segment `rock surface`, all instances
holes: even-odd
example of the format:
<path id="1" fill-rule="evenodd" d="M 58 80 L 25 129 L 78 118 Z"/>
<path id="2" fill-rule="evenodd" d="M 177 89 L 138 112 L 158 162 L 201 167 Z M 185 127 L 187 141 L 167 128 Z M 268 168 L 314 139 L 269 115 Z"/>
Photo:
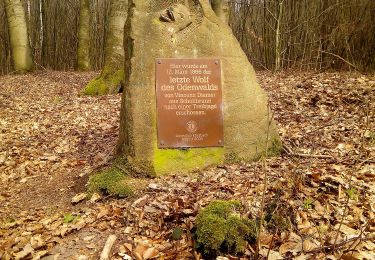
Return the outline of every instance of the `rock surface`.
<path id="1" fill-rule="evenodd" d="M 279 140 L 273 121 L 269 124 L 270 113 L 267 106 L 268 98 L 257 82 L 254 70 L 228 26 L 221 21 L 215 14 L 207 1 L 150 1 L 132 0 L 128 19 L 125 26 L 125 35 L 124 40 L 126 57 L 125 68 L 125 84 L 122 105 L 118 153 L 126 157 L 133 170 L 143 174 L 154 174 L 158 175 L 174 172 L 185 172 L 231 160 L 253 160 L 266 150 L 267 131 L 269 138 L 269 147 L 277 148 Z M 184 150 L 158 149 L 157 143 L 155 84 L 155 58 L 220 58 L 222 65 L 223 104 L 224 118 L 224 148 L 197 148 Z M 174 19 L 167 13 L 173 9 Z"/>

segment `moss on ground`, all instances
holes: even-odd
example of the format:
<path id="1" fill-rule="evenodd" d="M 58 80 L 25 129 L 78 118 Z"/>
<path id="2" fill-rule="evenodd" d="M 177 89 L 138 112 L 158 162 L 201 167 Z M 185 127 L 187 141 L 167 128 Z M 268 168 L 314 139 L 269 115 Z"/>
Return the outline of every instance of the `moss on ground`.
<path id="1" fill-rule="evenodd" d="M 116 195 L 122 197 L 127 197 L 133 195 L 134 191 L 129 181 L 129 177 L 123 172 L 119 169 L 115 167 L 111 167 L 113 168 L 106 169 L 102 171 L 97 173 L 90 178 L 88 184 L 88 192 L 91 194 L 95 192 L 102 192 L 107 194 Z"/>
<path id="2" fill-rule="evenodd" d="M 100 76 L 90 81 L 86 86 L 82 92 L 82 94 L 87 95 L 95 95 L 114 94 L 118 93 L 119 89 L 118 85 L 119 86 L 123 80 L 124 76 L 124 72 L 122 69 L 115 72 L 109 72 L 103 71 Z"/>
<path id="3" fill-rule="evenodd" d="M 196 220 L 196 230 L 195 235 L 198 249 L 201 249 L 205 255 L 215 256 L 221 252 L 233 254 L 243 253 L 246 247 L 246 242 L 254 242 L 256 237 L 256 221 L 240 217 L 237 212 L 241 206 L 240 202 L 236 201 L 222 201 L 218 200 L 212 202 L 199 213 Z"/>

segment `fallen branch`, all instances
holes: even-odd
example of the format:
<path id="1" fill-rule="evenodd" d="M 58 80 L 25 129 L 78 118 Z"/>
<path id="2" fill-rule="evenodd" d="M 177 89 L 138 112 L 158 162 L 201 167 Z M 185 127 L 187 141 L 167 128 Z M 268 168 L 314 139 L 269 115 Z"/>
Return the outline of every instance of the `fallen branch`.
<path id="1" fill-rule="evenodd" d="M 11 95 L 5 93 L 1 93 L 0 91 L 0 96 L 9 97 L 11 97 Z"/>
<path id="2" fill-rule="evenodd" d="M 371 236 L 366 238 L 362 238 L 360 237 L 363 235 L 359 235 L 359 236 L 351 238 L 336 244 L 335 249 L 336 250 L 341 248 L 345 246 L 349 243 L 353 241 L 355 241 L 361 238 L 361 240 L 362 242 L 365 241 L 369 241 L 374 239 L 375 238 Z M 330 251 L 334 251 L 334 245 L 328 245 L 330 246 L 326 246 L 318 248 L 313 250 L 308 251 L 304 252 L 307 254 L 311 254 L 318 253 L 324 250 Z"/>
<path id="3" fill-rule="evenodd" d="M 333 159 L 333 157 L 329 155 L 313 154 L 308 154 L 298 153 L 295 153 L 291 154 L 291 156 L 302 157 L 314 158 L 325 159 Z"/>
<path id="4" fill-rule="evenodd" d="M 283 142 L 283 149 L 288 155 L 298 157 L 314 158 L 325 159 L 333 159 L 333 157 L 329 155 L 315 154 L 309 154 L 299 153 L 295 152 Z"/>
<path id="5" fill-rule="evenodd" d="M 274 116 L 274 115 L 273 111 L 270 118 L 269 114 L 270 112 L 270 107 L 268 103 L 268 114 L 267 116 L 269 120 L 268 125 L 266 139 L 266 143 L 265 156 L 262 157 L 263 167 L 262 167 L 264 174 L 264 178 L 263 189 L 262 193 L 261 204 L 259 212 L 259 217 L 260 221 L 259 222 L 259 226 L 257 232 L 256 245 L 255 257 L 259 259 L 260 245 L 260 237 L 261 235 L 264 216 L 265 198 L 265 194 L 266 196 L 268 181 L 267 183 L 268 176 L 266 159 L 268 155 L 269 136 L 271 124 L 273 120 Z"/>
<path id="6" fill-rule="evenodd" d="M 322 51 L 319 52 L 331 55 L 338 58 L 350 66 L 357 70 L 358 70 L 356 66 L 343 58 L 340 56 L 336 54 L 329 52 L 320 50 Z"/>
<path id="7" fill-rule="evenodd" d="M 109 255 L 112 247 L 114 243 L 117 238 L 116 235 L 111 235 L 108 237 L 102 252 L 100 256 L 100 260 L 109 260 Z"/>

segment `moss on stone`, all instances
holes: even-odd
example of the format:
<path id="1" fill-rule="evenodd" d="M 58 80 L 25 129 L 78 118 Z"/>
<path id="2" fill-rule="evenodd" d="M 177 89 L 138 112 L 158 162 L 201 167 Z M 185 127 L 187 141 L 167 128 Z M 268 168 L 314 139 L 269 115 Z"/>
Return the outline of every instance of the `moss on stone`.
<path id="1" fill-rule="evenodd" d="M 114 94 L 118 93 L 119 89 L 118 85 L 119 86 L 124 77 L 124 70 L 121 69 L 114 72 L 108 71 L 104 69 L 100 76 L 90 81 L 86 86 L 82 92 L 82 94 L 87 95 L 95 95 Z"/>
<path id="2" fill-rule="evenodd" d="M 155 177 L 156 175 L 154 168 L 151 161 L 143 160 L 133 160 L 133 158 L 129 157 L 121 164 L 123 169 L 127 169 L 126 170 L 131 176 L 139 178 L 140 177 Z"/>
<path id="3" fill-rule="evenodd" d="M 153 164 L 156 175 L 163 175 L 167 174 L 171 172 L 180 172 L 182 173 L 204 168 L 216 164 L 222 164 L 224 160 L 224 152 L 223 148 L 202 148 L 180 149 L 159 149 L 155 147 L 153 160 Z"/>
<path id="4" fill-rule="evenodd" d="M 129 183 L 129 179 L 122 171 L 115 167 L 111 167 L 113 168 L 106 169 L 102 171 L 97 173 L 90 178 L 88 184 L 88 192 L 91 194 L 95 192 L 102 192 L 113 195 L 117 195 L 121 197 L 126 197 L 130 196 L 134 193 L 133 189 Z"/>
<path id="5" fill-rule="evenodd" d="M 203 253 L 207 255 L 216 255 L 223 251 L 233 254 L 243 253 L 246 247 L 246 242 L 254 242 L 256 235 L 256 225 L 255 221 L 240 217 L 236 212 L 241 206 L 240 201 L 222 201 L 218 200 L 212 202 L 198 214 L 196 221 L 196 232 L 195 232 L 198 249 L 202 249 Z"/>

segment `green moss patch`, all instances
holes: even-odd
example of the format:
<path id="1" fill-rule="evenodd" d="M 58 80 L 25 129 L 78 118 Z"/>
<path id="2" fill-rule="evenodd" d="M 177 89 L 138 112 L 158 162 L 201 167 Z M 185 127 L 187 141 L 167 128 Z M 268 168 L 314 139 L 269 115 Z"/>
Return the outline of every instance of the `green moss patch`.
<path id="1" fill-rule="evenodd" d="M 202 251 L 202 253 L 208 257 L 213 257 L 223 252 L 233 254 L 243 253 L 246 247 L 246 242 L 255 242 L 257 231 L 255 220 L 251 220 L 240 216 L 238 212 L 241 206 L 240 202 L 236 201 L 222 201 L 218 200 L 212 202 L 199 213 L 196 220 L 196 230 L 195 234 L 197 246 L 197 249 Z"/>
<path id="2" fill-rule="evenodd" d="M 106 194 L 116 195 L 122 197 L 127 197 L 133 195 L 134 191 L 130 182 L 130 178 L 125 175 L 122 171 L 115 167 L 113 167 L 102 171 L 90 177 L 88 184 L 88 192 L 92 194 L 92 193 L 97 192 L 102 192 Z"/>
<path id="3" fill-rule="evenodd" d="M 118 70 L 115 72 L 107 72 L 104 70 L 99 77 L 96 78 L 90 81 L 86 86 L 82 92 L 82 94 L 87 95 L 95 95 L 114 94 L 118 93 L 119 89 L 119 86 L 124 77 L 124 71 L 122 70 Z"/>
<path id="4" fill-rule="evenodd" d="M 197 169 L 201 169 L 213 165 L 222 164 L 224 160 L 224 152 L 223 148 L 205 148 L 183 149 L 161 149 L 155 148 L 153 162 L 156 175 L 163 175 L 167 174 L 171 172 L 179 172 L 183 173 L 193 171 Z"/>

